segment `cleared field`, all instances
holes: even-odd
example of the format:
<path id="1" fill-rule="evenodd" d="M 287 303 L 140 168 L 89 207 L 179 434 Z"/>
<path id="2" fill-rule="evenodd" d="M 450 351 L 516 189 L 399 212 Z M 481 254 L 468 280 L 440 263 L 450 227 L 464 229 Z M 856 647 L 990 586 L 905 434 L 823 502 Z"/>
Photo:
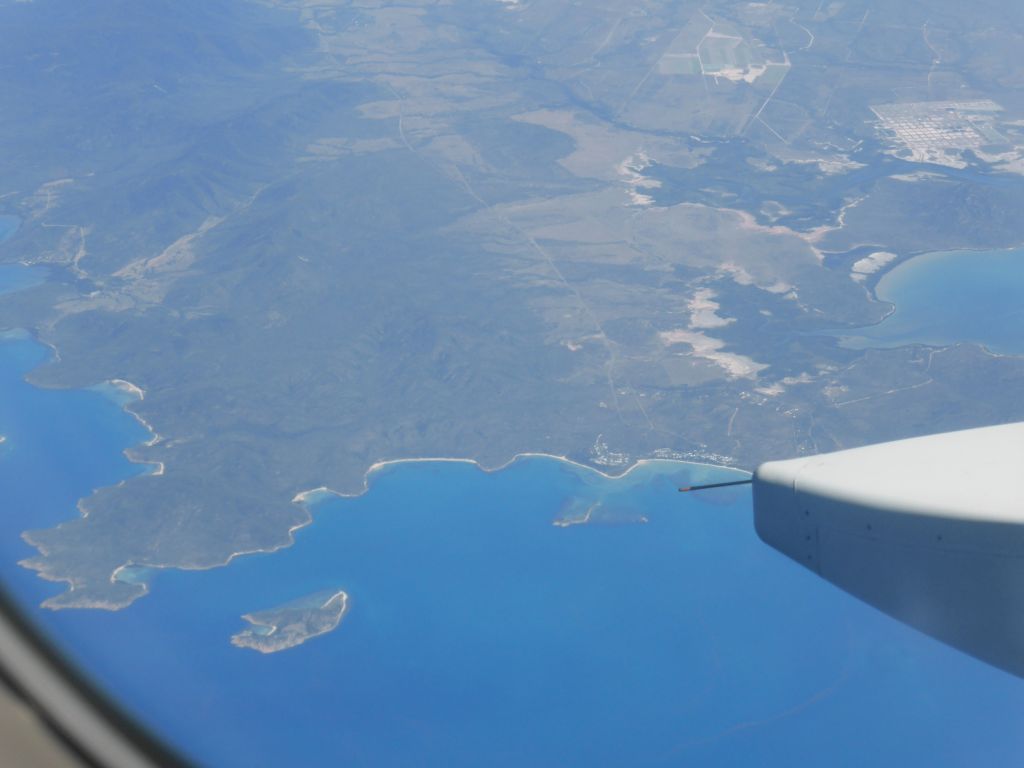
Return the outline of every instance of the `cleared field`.
<path id="1" fill-rule="evenodd" d="M 696 54 L 667 54 L 659 60 L 658 70 L 660 74 L 669 75 L 698 75 L 702 74 L 701 62 L 700 57 Z"/>
<path id="2" fill-rule="evenodd" d="M 749 70 L 753 64 L 760 64 L 760 61 L 755 61 L 755 56 L 749 45 L 742 38 L 711 35 L 707 36 L 698 49 L 705 74 L 713 74 L 725 70 Z"/>
<path id="3" fill-rule="evenodd" d="M 659 74 L 667 76 L 692 75 L 703 75 L 734 81 L 752 83 L 759 80 L 770 88 L 777 86 L 788 72 L 789 63 L 785 53 L 769 50 L 756 40 L 749 41 L 739 34 L 734 34 L 732 26 L 716 24 L 702 33 L 700 39 L 689 48 L 684 46 L 701 27 L 692 22 L 687 26 L 685 38 L 682 33 L 673 41 L 668 50 L 658 61 L 657 70 Z M 771 62 L 772 57 L 777 57 L 781 61 Z"/>

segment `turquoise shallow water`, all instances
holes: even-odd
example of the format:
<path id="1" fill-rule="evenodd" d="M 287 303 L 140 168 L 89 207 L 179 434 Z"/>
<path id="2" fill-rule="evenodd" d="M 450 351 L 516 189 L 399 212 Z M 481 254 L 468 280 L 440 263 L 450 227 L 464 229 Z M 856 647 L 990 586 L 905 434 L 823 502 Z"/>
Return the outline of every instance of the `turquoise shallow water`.
<path id="1" fill-rule="evenodd" d="M 878 297 L 895 305 L 895 311 L 878 325 L 840 332 L 844 346 L 855 348 L 900 346 L 912 343 L 943 345 L 959 342 L 972 342 L 984 345 L 995 353 L 1024 355 L 1024 249 L 1001 251 L 955 251 L 931 253 L 915 257 L 896 267 L 879 281 L 876 291 Z"/>
<path id="2" fill-rule="evenodd" d="M 679 483 L 735 477 L 731 471 L 670 462 L 650 463 L 616 480 L 556 459 L 529 456 L 489 474 L 468 463 L 403 463 L 372 473 L 368 492 L 356 498 L 330 498 L 317 502 L 314 523 L 297 533 L 295 546 L 277 553 L 239 558 L 229 567 L 202 572 L 158 571 L 149 595 L 121 612 L 40 610 L 39 601 L 59 590 L 16 564 L 31 552 L 19 532 L 67 519 L 88 490 L 143 470 L 123 458 L 120 450 L 148 436 L 111 398 L 97 391 L 43 391 L 27 385 L 22 377 L 47 354 L 29 339 L 9 335 L 0 346 L 0 465 L 0 577 L 67 652 L 152 728 L 203 764 L 404 766 L 921 765 L 1014 764 L 1024 747 L 1024 685 L 881 616 L 763 546 L 752 532 L 749 490 L 737 488 L 680 496 Z M 349 593 L 352 607 L 337 630 L 290 650 L 267 656 L 229 645 L 230 636 L 246 626 L 240 617 L 320 590 L 342 588 Z M 647 523 L 555 526 L 552 520 L 598 503 L 612 519 L 647 519 Z"/>

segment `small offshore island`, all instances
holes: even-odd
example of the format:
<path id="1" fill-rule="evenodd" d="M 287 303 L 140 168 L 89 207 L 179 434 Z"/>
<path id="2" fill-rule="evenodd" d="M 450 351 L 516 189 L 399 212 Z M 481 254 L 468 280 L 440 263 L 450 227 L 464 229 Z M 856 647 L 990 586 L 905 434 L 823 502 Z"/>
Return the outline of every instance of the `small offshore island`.
<path id="1" fill-rule="evenodd" d="M 337 627 L 348 610 L 348 595 L 343 591 L 324 590 L 294 600 L 277 607 L 258 612 L 246 614 L 242 616 L 251 626 L 233 635 L 230 642 L 237 647 L 248 648 L 264 653 L 279 652 L 299 645 L 314 637 L 329 632 Z"/>

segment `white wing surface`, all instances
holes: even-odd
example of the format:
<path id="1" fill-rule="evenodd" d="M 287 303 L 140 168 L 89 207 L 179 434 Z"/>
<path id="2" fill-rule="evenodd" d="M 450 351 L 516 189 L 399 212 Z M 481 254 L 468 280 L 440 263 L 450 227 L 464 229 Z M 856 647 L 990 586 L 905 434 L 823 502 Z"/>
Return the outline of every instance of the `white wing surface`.
<path id="1" fill-rule="evenodd" d="M 919 630 L 1013 674 L 1024 677 L 1024 422 L 909 439 L 798 459 L 765 463 L 756 470 L 753 484 L 755 527 L 762 540 L 846 591 Z"/>

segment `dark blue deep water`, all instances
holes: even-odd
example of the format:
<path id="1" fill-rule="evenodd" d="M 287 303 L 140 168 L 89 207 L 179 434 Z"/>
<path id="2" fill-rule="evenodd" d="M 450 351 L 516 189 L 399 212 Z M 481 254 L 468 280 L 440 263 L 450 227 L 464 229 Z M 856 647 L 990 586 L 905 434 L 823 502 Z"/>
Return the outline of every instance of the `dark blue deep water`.
<path id="1" fill-rule="evenodd" d="M 74 516 L 76 499 L 138 470 L 120 452 L 147 435 L 113 400 L 96 391 L 43 391 L 27 385 L 23 377 L 47 352 L 24 336 L 8 335 L 0 343 L 0 465 L 0 577 L 63 648 L 147 724 L 199 762 L 210 765 L 479 766 L 577 766 L 1011 765 L 1024 753 L 1024 683 L 957 653 L 867 608 L 760 544 L 752 530 L 749 492 L 743 488 L 680 496 L 678 482 L 736 477 L 731 471 L 669 462 L 645 464 L 616 481 L 557 459 L 531 456 L 489 474 L 468 463 L 404 463 L 374 472 L 365 495 L 318 502 L 314 524 L 298 532 L 293 548 L 239 559 L 226 568 L 202 572 L 160 572 L 149 595 L 122 611 L 45 611 L 34 606 L 61 588 L 16 565 L 32 552 L 18 534 Z M 267 608 L 317 590 L 342 588 L 350 594 L 351 609 L 336 631 L 271 656 L 233 647 L 228 638 L 245 626 L 240 614 Z M 555 527 L 553 518 L 596 501 L 623 520 L 646 516 L 648 523 Z"/>
<path id="2" fill-rule="evenodd" d="M 954 251 L 930 253 L 915 257 L 899 265 L 881 279 L 876 288 L 877 298 L 894 303 L 895 309 L 884 321 L 874 326 L 841 332 L 844 345 L 855 348 L 900 346 L 912 343 L 943 345 L 959 342 L 978 343 L 997 353 L 1024 355 L 1024 249 L 993 251 Z"/>

